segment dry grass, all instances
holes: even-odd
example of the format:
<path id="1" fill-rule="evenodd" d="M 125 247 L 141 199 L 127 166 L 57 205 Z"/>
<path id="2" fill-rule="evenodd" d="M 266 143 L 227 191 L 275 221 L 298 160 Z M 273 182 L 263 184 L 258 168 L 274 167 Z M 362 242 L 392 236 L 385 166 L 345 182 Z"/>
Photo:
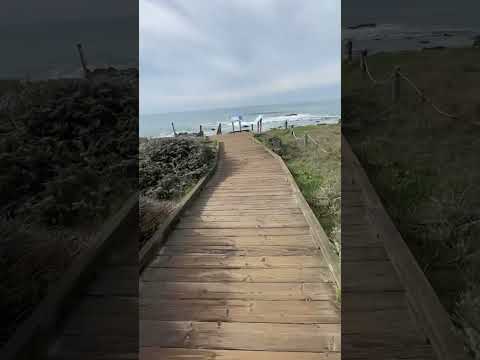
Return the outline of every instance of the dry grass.
<path id="1" fill-rule="evenodd" d="M 28 316 L 36 305 L 40 302 L 68 268 L 74 258 L 90 245 L 93 236 L 92 232 L 88 233 L 83 229 L 74 230 L 61 228 L 47 228 L 32 224 L 26 223 L 24 219 L 20 220 L 10 220 L 0 219 L 0 264 L 2 271 L 0 275 L 0 310 L 3 315 L 3 324 L 0 336 L 0 342 L 6 341 L 18 325 L 22 321 Z"/>
<path id="2" fill-rule="evenodd" d="M 174 211 L 176 207 L 176 202 L 171 200 L 157 200 L 147 196 L 141 196 L 140 199 L 139 213 L 140 231 L 140 247 L 152 236 L 157 229 L 164 221 L 170 213 Z"/>
<path id="3" fill-rule="evenodd" d="M 210 168 L 215 156 L 213 147 L 214 143 L 203 138 L 187 137 L 178 137 L 180 138 L 141 139 L 139 148 L 140 162 L 139 181 L 141 193 L 139 214 L 140 218 L 140 247 L 148 240 L 176 207 L 182 196 L 184 196 Z"/>
<path id="4" fill-rule="evenodd" d="M 480 72 L 476 65 L 480 59 L 480 51 L 472 49 L 451 49 L 440 51 L 416 52 L 405 52 L 394 54 L 379 54 L 368 58 L 369 67 L 374 76 L 384 77 L 397 65 L 443 110 L 460 115 L 458 119 L 452 119 L 438 114 L 427 104 L 423 103 L 405 83 L 401 82 L 401 95 L 397 104 L 392 103 L 390 86 L 374 86 L 362 76 L 357 65 L 343 66 L 342 91 L 343 130 L 368 173 L 371 180 L 396 224 L 460 331 L 464 334 L 467 347 L 474 358 L 480 358 L 479 343 L 480 333 L 479 322 L 470 322 L 478 316 L 480 268 L 478 261 L 480 228 L 480 198 L 478 156 L 480 152 L 480 140 L 478 136 L 480 120 L 480 97 L 478 91 Z"/>
<path id="5" fill-rule="evenodd" d="M 285 161 L 306 199 L 328 236 L 336 252 L 340 255 L 341 249 L 340 239 L 341 235 L 340 221 L 341 217 L 341 180 L 340 129 L 340 125 L 313 125 L 293 128 L 298 139 L 292 135 L 290 130 L 273 129 L 257 137 L 272 148 L 272 139 L 280 139 L 281 145 L 280 154 Z M 307 147 L 304 146 L 304 134 L 310 135 L 319 145 L 307 141 Z"/>

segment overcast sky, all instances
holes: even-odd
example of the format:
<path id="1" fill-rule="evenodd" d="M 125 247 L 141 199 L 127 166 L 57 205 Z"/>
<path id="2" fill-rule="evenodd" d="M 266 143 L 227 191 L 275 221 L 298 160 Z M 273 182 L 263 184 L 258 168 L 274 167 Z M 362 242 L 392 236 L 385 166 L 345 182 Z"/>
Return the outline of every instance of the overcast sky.
<path id="1" fill-rule="evenodd" d="M 140 110 L 142 114 L 236 106 L 322 100 L 340 98 L 340 0 L 304 0 L 300 1 L 282 0 L 211 0 L 207 1 L 187 0 L 140 0 Z"/>

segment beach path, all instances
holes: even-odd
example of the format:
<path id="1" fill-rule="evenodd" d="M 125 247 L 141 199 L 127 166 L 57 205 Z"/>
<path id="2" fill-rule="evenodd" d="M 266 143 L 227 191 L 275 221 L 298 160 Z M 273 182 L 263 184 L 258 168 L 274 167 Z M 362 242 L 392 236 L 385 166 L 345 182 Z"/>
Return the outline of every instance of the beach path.
<path id="1" fill-rule="evenodd" d="M 161 359 L 286 360 L 340 359 L 340 313 L 333 278 L 320 250 L 315 246 L 309 228 L 284 169 L 279 162 L 247 133 L 237 133 L 218 137 L 224 144 L 217 172 L 194 202 L 185 212 L 154 259 L 140 275 L 140 359 L 145 360 Z"/>
<path id="2" fill-rule="evenodd" d="M 421 297 L 428 297 L 427 301 L 433 305 L 434 296 L 421 288 L 423 273 L 413 282 L 407 283 L 406 277 L 400 274 L 413 273 L 415 260 L 411 255 L 397 249 L 405 249 L 406 245 L 401 246 L 402 239 L 394 236 L 392 231 L 387 233 L 380 226 L 378 221 L 380 213 L 387 215 L 380 201 L 373 201 L 370 195 L 373 191 L 369 181 L 346 140 L 342 139 L 342 341 L 344 350 L 347 354 L 344 359 L 445 359 L 445 357 L 438 357 L 433 345 L 429 342 L 426 329 L 428 322 L 413 305 Z M 388 243 L 390 247 L 397 240 L 395 251 L 388 250 Z M 460 357 L 447 357 L 452 360 Z M 426 311 L 433 311 L 433 306 Z M 395 260 L 398 266 L 394 266 Z"/>

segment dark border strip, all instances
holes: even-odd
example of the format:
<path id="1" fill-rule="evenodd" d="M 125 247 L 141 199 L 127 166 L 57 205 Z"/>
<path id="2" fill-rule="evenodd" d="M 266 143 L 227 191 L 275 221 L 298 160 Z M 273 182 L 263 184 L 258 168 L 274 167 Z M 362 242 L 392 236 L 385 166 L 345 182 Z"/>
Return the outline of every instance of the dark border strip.
<path id="1" fill-rule="evenodd" d="M 353 152 L 347 140 L 342 136 L 342 160 L 351 164 L 354 178 L 365 196 L 367 208 L 367 214 L 377 238 L 381 239 L 394 268 L 407 292 L 408 301 L 412 311 L 425 334 L 429 339 L 438 358 L 442 360 L 463 360 L 468 359 L 463 349 L 462 342 L 458 335 L 454 332 L 454 326 L 448 314 L 442 305 L 430 283 L 416 261 L 413 255 L 384 208 L 381 201 L 357 157 Z"/>
<path id="2" fill-rule="evenodd" d="M 338 289 L 341 289 L 341 280 L 340 259 L 333 249 L 328 237 L 303 195 L 288 167 L 280 156 L 272 151 L 264 144 L 254 137 L 252 137 L 254 141 L 263 146 L 268 153 L 281 164 L 281 166 L 287 177 L 296 197 L 303 214 L 310 228 L 310 231 L 316 246 L 321 250 Z"/>
<path id="3" fill-rule="evenodd" d="M 134 222 L 138 223 L 138 193 L 134 192 L 127 200 L 118 212 L 110 217 L 97 235 L 91 246 L 75 259 L 72 264 L 55 287 L 36 307 L 30 317 L 21 324 L 3 348 L 0 354 L 1 360 L 28 359 L 34 359 L 41 358 L 56 330 L 57 325 L 64 314 L 67 306 L 79 288 L 85 284 L 93 273 L 96 265 L 106 249 L 112 245 L 115 240 L 122 235 L 122 229 L 127 226 L 135 226 Z"/>
<path id="4" fill-rule="evenodd" d="M 165 221 L 155 232 L 152 236 L 142 247 L 139 254 L 140 274 L 148 264 L 152 261 L 160 247 L 164 244 L 169 234 L 185 210 L 198 195 L 215 173 L 219 162 L 221 152 L 223 152 L 223 143 L 217 140 L 216 152 L 216 156 L 213 164 L 206 175 L 200 179 L 198 183 L 183 197 L 179 204 L 173 212 L 169 214 Z"/>

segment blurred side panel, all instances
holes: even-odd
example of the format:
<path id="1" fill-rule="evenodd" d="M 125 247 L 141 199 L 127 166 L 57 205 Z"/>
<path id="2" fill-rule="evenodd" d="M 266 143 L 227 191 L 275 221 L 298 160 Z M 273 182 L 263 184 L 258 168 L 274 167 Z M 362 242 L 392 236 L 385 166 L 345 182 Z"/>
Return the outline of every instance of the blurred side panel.
<path id="1" fill-rule="evenodd" d="M 478 358 L 480 333 L 477 323 L 480 323 L 478 240 L 479 231 L 479 170 L 477 156 L 480 149 L 478 85 L 480 81 L 479 59 L 480 27 L 474 16 L 480 9 L 480 5 L 471 1 L 459 1 L 454 5 L 448 1 L 386 1 L 368 0 L 360 2 L 344 0 L 342 4 L 342 41 L 343 49 L 342 76 L 342 280 L 342 356 L 346 359 L 384 359 L 388 358 L 449 359 Z"/>
<path id="2" fill-rule="evenodd" d="M 138 347 L 138 182 L 138 2 L 128 0 L 85 2 L 6 0 L 0 14 L 0 42 L 2 46 L 0 66 L 0 310 L 3 314 L 0 335 L 0 359 L 52 358 L 57 359 L 137 358 Z"/>

